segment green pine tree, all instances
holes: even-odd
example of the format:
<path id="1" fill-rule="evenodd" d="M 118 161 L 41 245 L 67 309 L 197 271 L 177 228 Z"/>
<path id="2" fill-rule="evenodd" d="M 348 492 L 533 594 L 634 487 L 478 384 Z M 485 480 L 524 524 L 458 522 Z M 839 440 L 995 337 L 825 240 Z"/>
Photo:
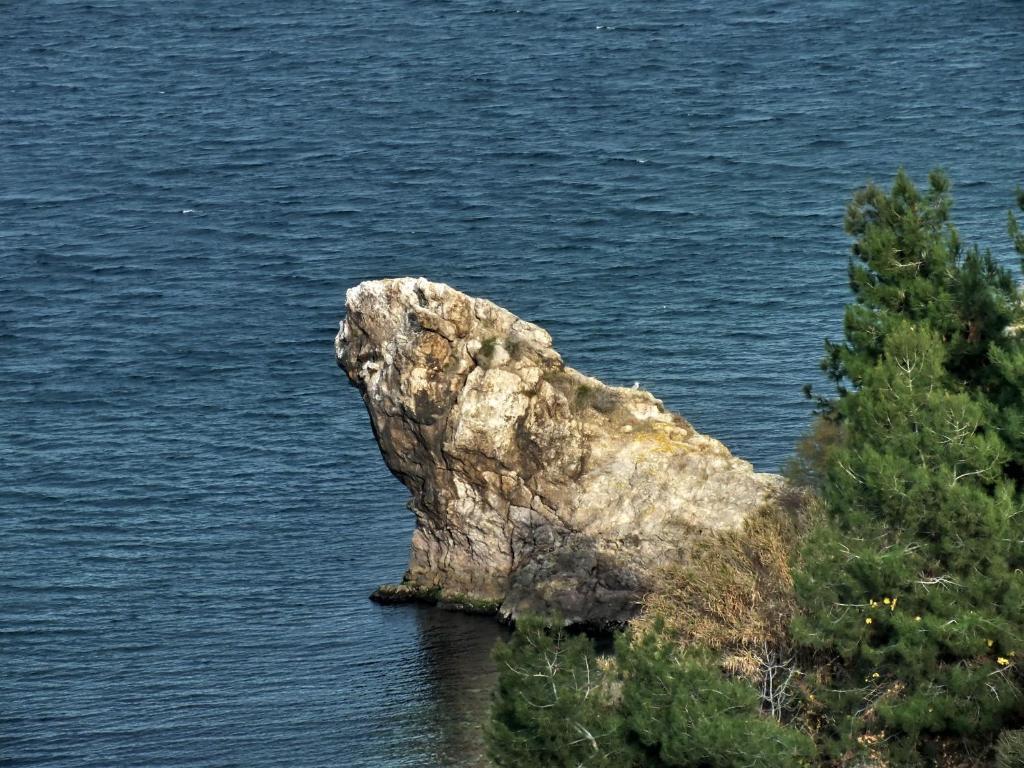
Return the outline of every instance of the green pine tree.
<path id="1" fill-rule="evenodd" d="M 620 639 L 617 651 L 617 663 L 623 680 L 621 708 L 628 736 L 637 746 L 642 759 L 637 764 L 646 768 L 794 768 L 814 765 L 815 748 L 810 738 L 796 729 L 781 725 L 761 712 L 762 697 L 747 680 L 729 679 L 719 668 L 713 656 L 698 649 L 682 650 L 666 643 L 655 632 L 637 640 Z"/>
<path id="2" fill-rule="evenodd" d="M 847 307 L 844 325 L 845 343 L 827 345 L 826 370 L 837 384 L 840 396 L 859 383 L 864 371 L 881 356 L 885 340 L 894 323 L 905 322 L 934 329 L 948 350 L 944 363 L 955 380 L 990 391 L 994 386 L 990 347 L 1004 345 L 1006 327 L 1021 316 L 1016 286 L 1012 274 L 997 264 L 989 252 L 973 247 L 965 249 L 949 218 L 952 203 L 949 179 L 940 170 L 930 173 L 928 192 L 921 194 L 904 171 L 900 170 L 889 193 L 872 183 L 856 193 L 846 212 L 845 228 L 855 239 L 849 273 L 854 300 Z"/>
<path id="3" fill-rule="evenodd" d="M 498 768 L 620 768 L 634 764 L 625 742 L 622 721 L 613 702 L 614 686 L 607 673 L 607 665 L 600 664 L 592 642 L 585 635 L 570 635 L 556 619 L 548 622 L 538 617 L 523 617 L 517 623 L 516 630 L 508 643 L 499 643 L 495 651 L 499 675 L 487 731 L 488 754 Z"/>
<path id="4" fill-rule="evenodd" d="M 1024 600 L 1022 498 L 1017 480 L 1021 457 L 1005 430 L 1007 414 L 1019 414 L 1020 388 L 1010 377 L 1024 371 L 1021 343 L 1008 329 L 1021 313 L 1011 274 L 975 248 L 964 251 L 949 220 L 948 180 L 934 172 L 923 196 L 901 171 L 889 193 L 871 185 L 856 195 L 847 215 L 847 229 L 855 238 L 850 280 L 855 299 L 846 312 L 845 343 L 828 345 L 825 366 L 837 383 L 838 397 L 826 403 L 826 417 L 839 424 L 841 438 L 828 454 L 823 489 L 830 523 L 809 540 L 795 583 L 804 612 L 793 624 L 794 635 L 824 663 L 816 713 L 835 756 L 860 751 L 883 753 L 900 765 L 937 764 L 941 753 L 983 756 L 1000 730 L 1021 718 L 1023 697 L 1016 653 L 1024 653 Z"/>
<path id="5" fill-rule="evenodd" d="M 666 642 L 660 630 L 637 639 L 626 633 L 617 638 L 615 658 L 597 659 L 592 643 L 585 636 L 572 636 L 535 618 L 521 619 L 510 642 L 498 646 L 499 679 L 487 732 L 490 757 L 501 768 L 605 766 L 619 768 L 794 768 L 813 765 L 814 746 L 809 736 L 761 714 L 761 694 L 747 681 L 727 678 L 712 655 L 693 649 L 685 652 Z"/>

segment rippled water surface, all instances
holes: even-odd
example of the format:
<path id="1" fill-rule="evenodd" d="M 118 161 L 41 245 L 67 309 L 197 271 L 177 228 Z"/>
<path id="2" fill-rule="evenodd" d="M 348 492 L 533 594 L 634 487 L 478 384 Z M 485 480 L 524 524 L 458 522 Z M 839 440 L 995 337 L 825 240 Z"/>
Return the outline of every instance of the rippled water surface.
<path id="1" fill-rule="evenodd" d="M 334 365 L 332 343 L 347 287 L 372 276 L 423 275 L 494 300 L 549 329 L 568 363 L 614 384 L 640 383 L 765 471 L 778 468 L 808 418 L 799 385 L 816 379 L 822 337 L 839 332 L 847 247 L 840 218 L 850 192 L 869 177 L 886 181 L 901 163 L 920 179 L 933 164 L 948 167 L 955 181 L 960 228 L 1010 260 L 1004 225 L 1013 187 L 1024 180 L 1024 4 L 1017 2 L 629 2 L 468 0 L 83 2 L 0 2 L 0 764 L 14 766 L 478 766 L 479 724 L 493 673 L 488 653 L 500 630 L 491 622 L 419 608 L 379 608 L 364 599 L 375 584 L 401 577 L 412 523 L 403 489 L 382 465 L 361 402 Z"/>

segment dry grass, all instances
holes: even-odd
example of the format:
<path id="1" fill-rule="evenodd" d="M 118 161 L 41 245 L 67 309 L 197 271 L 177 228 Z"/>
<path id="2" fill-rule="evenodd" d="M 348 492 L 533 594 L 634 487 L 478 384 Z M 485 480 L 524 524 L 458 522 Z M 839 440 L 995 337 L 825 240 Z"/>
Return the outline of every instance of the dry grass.
<path id="1" fill-rule="evenodd" d="M 694 644 L 720 650 L 726 670 L 752 679 L 767 650 L 787 648 L 787 630 L 796 607 L 791 569 L 804 536 L 824 514 L 818 493 L 823 485 L 828 456 L 843 441 L 842 429 L 833 421 L 818 417 L 797 447 L 796 453 L 786 467 L 786 482 L 763 507 L 748 518 L 741 530 L 722 534 L 698 544 L 687 561 L 668 566 L 656 581 L 658 588 L 646 598 L 640 617 L 633 624 L 641 631 L 660 623 L 671 638 L 684 645 Z"/>
<path id="2" fill-rule="evenodd" d="M 684 645 L 697 645 L 721 651 L 727 668 L 739 674 L 752 672 L 763 647 L 785 647 L 786 632 L 796 606 L 790 567 L 798 544 L 816 513 L 817 501 L 808 493 L 787 485 L 747 520 L 741 530 L 717 535 L 698 544 L 686 563 L 674 564 L 664 569 L 657 581 L 659 588 L 647 596 L 641 614 L 632 625 L 641 634 L 658 623 L 669 637 Z"/>
<path id="3" fill-rule="evenodd" d="M 784 467 L 783 474 L 792 485 L 818 491 L 824 488 L 829 458 L 833 451 L 842 444 L 844 438 L 843 429 L 837 421 L 819 416 L 812 423 L 808 430 L 797 444 L 794 453 Z"/>

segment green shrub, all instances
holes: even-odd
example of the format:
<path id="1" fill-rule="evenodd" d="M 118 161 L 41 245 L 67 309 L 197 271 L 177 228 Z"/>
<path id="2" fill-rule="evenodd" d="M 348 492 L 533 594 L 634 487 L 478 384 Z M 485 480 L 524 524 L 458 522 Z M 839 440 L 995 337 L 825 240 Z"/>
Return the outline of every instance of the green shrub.
<path id="1" fill-rule="evenodd" d="M 619 396 L 613 389 L 601 386 L 595 387 L 585 384 L 579 384 L 575 389 L 574 405 L 578 411 L 588 407 L 604 415 L 608 415 L 614 412 L 621 404 Z"/>
<path id="2" fill-rule="evenodd" d="M 635 641 L 622 634 L 616 643 L 616 659 L 599 659 L 587 637 L 567 635 L 563 629 L 548 629 L 537 619 L 522 619 L 509 644 L 498 647 L 499 680 L 487 733 L 490 757 L 501 768 L 604 766 L 618 768 L 790 768 L 813 765 L 814 747 L 809 737 L 760 713 L 760 694 L 747 681 L 728 679 L 708 653 L 681 652 L 654 631 Z"/>
<path id="3" fill-rule="evenodd" d="M 574 403 L 577 409 L 582 409 L 588 405 L 594 393 L 594 389 L 590 386 L 585 384 L 581 384 L 576 387 Z"/>
<path id="4" fill-rule="evenodd" d="M 488 359 L 492 357 L 496 348 L 497 340 L 495 337 L 489 337 L 484 339 L 479 350 L 479 354 L 483 357 Z"/>
<path id="5" fill-rule="evenodd" d="M 561 628 L 550 628 L 544 620 L 536 617 L 522 617 L 508 643 L 499 643 L 494 654 L 500 672 L 486 732 L 489 756 L 498 768 L 578 768 L 620 768 L 634 764 L 622 733 L 622 722 L 614 705 L 611 682 L 589 639 L 582 635 L 573 636 Z"/>
<path id="6" fill-rule="evenodd" d="M 796 729 L 783 726 L 760 712 L 761 696 L 747 681 L 727 678 L 709 654 L 698 650 L 682 651 L 651 633 L 635 643 L 624 637 L 618 644 L 617 662 L 623 683 L 620 707 L 628 736 L 641 750 L 640 766 L 691 768 L 791 768 L 814 765 L 815 748 L 810 738 Z"/>
<path id="7" fill-rule="evenodd" d="M 520 355 L 524 350 L 524 346 L 522 342 L 516 339 L 508 338 L 504 341 L 503 345 L 511 358 L 516 359 L 520 357 Z"/>

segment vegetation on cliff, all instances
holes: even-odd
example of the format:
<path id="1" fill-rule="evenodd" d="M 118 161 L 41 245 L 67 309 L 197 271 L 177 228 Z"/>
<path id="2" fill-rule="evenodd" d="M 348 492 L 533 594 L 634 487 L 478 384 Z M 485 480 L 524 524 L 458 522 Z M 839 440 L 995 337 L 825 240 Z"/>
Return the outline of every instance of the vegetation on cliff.
<path id="1" fill-rule="evenodd" d="M 761 715 L 761 694 L 745 680 L 727 677 L 708 651 L 665 642 L 659 631 L 618 637 L 615 658 L 599 658 L 590 639 L 532 619 L 521 621 L 511 641 L 496 651 L 500 674 L 488 735 L 492 760 L 501 768 L 591 766 L 599 768 L 693 766 L 712 768 L 786 768 L 810 765 L 815 746 L 806 734 Z"/>
<path id="2" fill-rule="evenodd" d="M 617 640 L 615 658 L 597 658 L 589 641 L 528 623 L 498 655 L 502 673 L 489 728 L 492 754 L 498 766 L 772 766 L 824 764 L 836 766 L 1024 766 L 1024 675 L 1024 458 L 1024 314 L 1015 278 L 986 252 L 963 245 L 950 220 L 949 181 L 936 171 L 921 192 L 901 170 L 888 192 L 872 184 L 857 193 L 847 210 L 846 227 L 854 240 L 844 341 L 826 344 L 825 368 L 837 388 L 833 397 L 818 397 L 817 421 L 790 468 L 791 481 L 806 490 L 775 500 L 772 507 L 673 570 L 630 632 Z M 1024 257 L 1024 236 L 1011 214 L 1010 235 Z"/>

